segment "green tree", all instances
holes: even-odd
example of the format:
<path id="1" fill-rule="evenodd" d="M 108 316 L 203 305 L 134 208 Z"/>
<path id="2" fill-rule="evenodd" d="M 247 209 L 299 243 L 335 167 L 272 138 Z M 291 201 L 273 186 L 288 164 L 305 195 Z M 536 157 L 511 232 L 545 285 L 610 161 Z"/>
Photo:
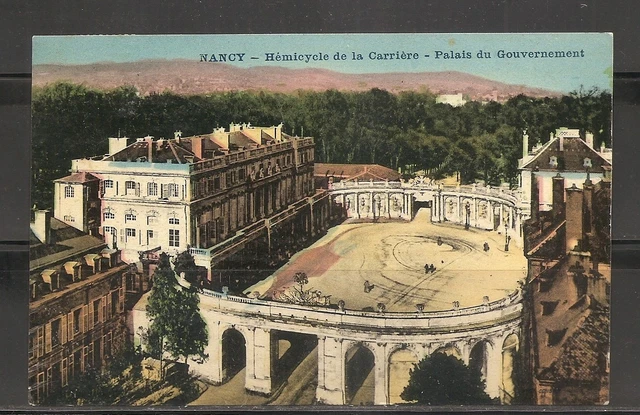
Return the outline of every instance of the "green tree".
<path id="1" fill-rule="evenodd" d="M 468 367 L 461 360 L 443 353 L 435 353 L 425 358 L 415 365 L 410 372 L 410 380 L 400 397 L 406 401 L 414 401 L 421 404 L 434 405 L 489 404 L 495 402 L 484 391 L 486 383 L 482 380 L 480 371 L 475 368 Z"/>
<path id="2" fill-rule="evenodd" d="M 153 289 L 148 299 L 147 312 L 151 325 L 145 334 L 147 346 L 151 354 L 159 357 L 162 365 L 162 357 L 166 351 L 175 358 L 184 357 L 186 364 L 189 357 L 197 355 L 204 359 L 208 357 L 203 353 L 208 341 L 206 325 L 199 312 L 199 299 L 195 286 L 190 289 L 178 286 L 175 273 L 171 268 L 168 254 L 161 253 L 158 266 L 153 276 Z M 188 256 L 181 254 L 180 258 L 187 258 L 184 262 L 188 263 Z"/>

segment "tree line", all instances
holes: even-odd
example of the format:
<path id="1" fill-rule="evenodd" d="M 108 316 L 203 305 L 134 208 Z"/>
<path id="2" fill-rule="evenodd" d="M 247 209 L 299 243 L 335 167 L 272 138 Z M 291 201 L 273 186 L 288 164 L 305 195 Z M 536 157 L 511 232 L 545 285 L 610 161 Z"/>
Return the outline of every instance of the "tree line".
<path id="1" fill-rule="evenodd" d="M 57 83 L 33 89 L 33 116 L 33 203 L 42 208 L 51 207 L 53 189 L 51 181 L 68 174 L 71 159 L 104 154 L 108 151 L 107 137 L 121 136 L 140 137 L 148 135 L 171 138 L 175 130 L 181 130 L 184 136 L 207 133 L 218 127 L 227 127 L 232 122 L 247 122 L 262 126 L 283 124 L 286 133 L 315 137 L 316 161 L 328 163 L 377 163 L 407 173 L 422 171 L 436 179 L 456 173 L 464 184 L 480 180 L 493 185 L 503 182 L 514 184 L 517 176 L 517 160 L 522 154 L 522 132 L 526 129 L 530 137 L 530 145 L 548 140 L 551 132 L 562 126 L 594 132 L 595 145 L 610 144 L 611 93 L 596 89 L 581 89 L 557 98 L 533 98 L 521 95 L 502 103 L 471 101 L 459 107 L 436 103 L 435 96 L 428 92 L 404 92 L 396 95 L 379 88 L 360 93 L 329 90 L 321 92 L 304 91 L 288 94 L 259 91 L 242 91 L 183 96 L 168 92 L 141 96 L 134 87 L 127 86 L 105 91 L 68 83 Z"/>

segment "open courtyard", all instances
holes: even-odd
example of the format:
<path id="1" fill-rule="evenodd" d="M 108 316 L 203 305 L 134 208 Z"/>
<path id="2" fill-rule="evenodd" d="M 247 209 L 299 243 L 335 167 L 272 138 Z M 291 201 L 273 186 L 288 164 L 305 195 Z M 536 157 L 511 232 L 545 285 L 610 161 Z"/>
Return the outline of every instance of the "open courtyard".
<path id="1" fill-rule="evenodd" d="M 345 308 L 353 310 L 376 310 L 378 304 L 384 304 L 386 312 L 414 312 L 419 304 L 426 311 L 451 310 L 455 301 L 461 308 L 481 305 L 485 300 L 496 301 L 513 292 L 526 275 L 526 260 L 520 247 L 510 244 L 510 249 L 505 251 L 505 234 L 444 223 L 431 223 L 429 209 L 422 208 L 411 222 L 364 223 L 346 222 L 329 230 L 327 234 L 310 247 L 298 253 L 284 266 L 279 269 L 270 277 L 246 290 L 247 294 L 264 298 L 277 298 L 280 293 L 293 289 L 295 273 L 304 272 L 309 279 L 304 289 L 320 291 L 322 296 L 330 296 L 330 303 L 336 304 L 342 299 L 345 303 Z M 425 271 L 426 264 L 434 266 L 435 270 Z"/>

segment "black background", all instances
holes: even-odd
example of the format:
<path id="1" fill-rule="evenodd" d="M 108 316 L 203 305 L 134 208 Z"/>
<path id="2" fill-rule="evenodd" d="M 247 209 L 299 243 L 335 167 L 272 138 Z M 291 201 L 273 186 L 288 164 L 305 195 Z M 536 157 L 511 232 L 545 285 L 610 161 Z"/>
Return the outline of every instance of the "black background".
<path id="1" fill-rule="evenodd" d="M 0 410 L 27 409 L 28 249 L 30 134 L 31 37 L 35 35 L 60 34 L 341 33 L 352 33 L 545 32 L 614 32 L 614 115 L 613 248 L 611 375 L 611 406 L 620 409 L 640 408 L 640 295 L 640 188 L 637 183 L 639 172 L 640 132 L 640 47 L 640 3 L 633 0 L 462 0 L 420 1 L 416 0 L 298 1 L 193 1 L 121 0 L 107 1 L 54 0 L 0 0 Z"/>

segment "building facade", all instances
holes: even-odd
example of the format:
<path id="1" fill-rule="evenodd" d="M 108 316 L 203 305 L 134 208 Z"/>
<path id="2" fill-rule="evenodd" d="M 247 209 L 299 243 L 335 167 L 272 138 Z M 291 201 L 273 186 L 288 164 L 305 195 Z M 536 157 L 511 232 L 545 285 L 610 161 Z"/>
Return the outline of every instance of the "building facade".
<path id="1" fill-rule="evenodd" d="M 587 132 L 583 141 L 579 129 L 570 129 L 562 127 L 556 130 L 555 134 L 551 135 L 550 139 L 545 145 L 539 144 L 529 150 L 529 136 L 525 133 L 523 137 L 523 158 L 519 160 L 520 176 L 520 187 L 523 191 L 521 200 L 522 208 L 527 218 L 532 209 L 536 211 L 548 211 L 552 209 L 553 189 L 553 178 L 559 174 L 565 179 L 567 187 L 575 185 L 580 189 L 589 175 L 591 182 L 596 183 L 606 177 L 610 179 L 612 153 L 610 148 L 606 148 L 603 144 L 597 151 L 594 147 L 594 138 L 592 133 Z M 537 193 L 532 193 L 534 185 Z"/>
<path id="2" fill-rule="evenodd" d="M 209 134 L 185 137 L 177 131 L 173 139 L 140 138 L 133 140 L 126 138 L 110 138 L 109 155 L 72 161 L 72 175 L 56 181 L 55 217 L 79 229 L 95 222 L 109 247 L 122 249 L 124 261 L 137 262 L 143 253 L 161 250 L 172 255 L 190 248 L 198 264 L 210 270 L 215 263 L 236 251 L 227 247 L 233 244 L 238 250 L 253 238 L 268 236 L 273 225 L 294 218 L 313 231 L 318 219 L 328 215 L 327 203 L 329 199 L 324 192 L 316 193 L 313 178 L 314 143 L 311 137 L 292 137 L 282 132 L 282 125 L 271 127 L 255 127 L 248 124 L 231 124 L 229 130 L 218 128 Z M 90 209 L 99 201 L 99 213 Z M 81 195 L 86 201 L 80 204 L 76 195 Z"/>
<path id="3" fill-rule="evenodd" d="M 51 217 L 48 211 L 37 211 L 32 226 L 30 253 L 30 293 L 29 314 L 30 318 L 29 341 L 29 385 L 31 401 L 36 404 L 43 402 L 69 384 L 72 379 L 90 368 L 101 369 L 123 343 L 127 334 L 125 316 L 125 296 L 126 280 L 129 274 L 129 266 L 121 262 L 119 251 L 107 248 L 101 240 L 82 232 Z"/>
<path id="4" fill-rule="evenodd" d="M 606 177 L 594 184 L 588 176 L 580 188 L 573 183 L 569 186 L 560 174 L 553 178 L 552 210 L 546 212 L 534 210 L 526 225 L 525 253 L 528 259 L 529 271 L 527 289 L 529 300 L 525 306 L 526 366 L 531 385 L 533 403 L 547 405 L 571 404 L 576 405 L 608 403 L 609 381 L 609 304 L 611 277 L 610 232 L 611 181 Z M 534 194 L 536 194 L 534 173 Z"/>

